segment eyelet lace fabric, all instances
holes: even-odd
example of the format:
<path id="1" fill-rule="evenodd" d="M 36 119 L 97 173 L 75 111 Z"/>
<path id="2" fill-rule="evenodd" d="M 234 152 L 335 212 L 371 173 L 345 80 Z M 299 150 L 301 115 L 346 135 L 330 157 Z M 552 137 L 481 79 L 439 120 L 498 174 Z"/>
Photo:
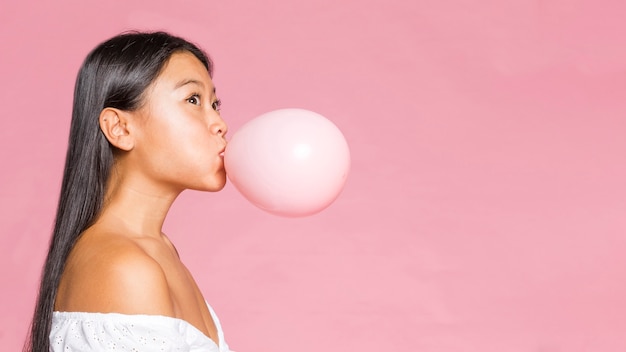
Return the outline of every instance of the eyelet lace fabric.
<path id="1" fill-rule="evenodd" d="M 218 333 L 218 344 L 192 325 L 182 319 L 156 315 L 130 315 L 114 313 L 57 312 L 53 312 L 52 327 L 50 335 L 50 352 L 100 351 L 115 352 L 155 352 L 159 351 L 196 352 L 230 352 L 229 348 L 225 341 L 221 325 L 213 309 L 207 304 L 216 326 Z"/>

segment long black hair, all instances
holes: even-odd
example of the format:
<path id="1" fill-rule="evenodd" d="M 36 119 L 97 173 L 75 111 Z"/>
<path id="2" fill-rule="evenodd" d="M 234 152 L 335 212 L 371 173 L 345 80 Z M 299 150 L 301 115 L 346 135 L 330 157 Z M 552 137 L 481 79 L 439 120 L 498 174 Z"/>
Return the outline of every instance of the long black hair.
<path id="1" fill-rule="evenodd" d="M 30 333 L 23 350 L 29 352 L 48 352 L 52 317 L 58 287 L 68 255 L 79 237 L 96 219 L 100 212 L 103 202 L 110 170 L 114 160 L 114 150 L 100 129 L 98 120 L 102 109 L 109 107 L 130 111 L 138 109 L 143 104 L 145 90 L 157 77 L 171 56 L 177 52 L 186 51 L 195 55 L 212 75 L 212 63 L 207 55 L 195 45 L 179 37 L 163 32 L 126 32 L 103 42 L 90 52 L 81 67 L 76 81 L 68 147 L 60 195 L 53 233 L 44 267 Z"/>

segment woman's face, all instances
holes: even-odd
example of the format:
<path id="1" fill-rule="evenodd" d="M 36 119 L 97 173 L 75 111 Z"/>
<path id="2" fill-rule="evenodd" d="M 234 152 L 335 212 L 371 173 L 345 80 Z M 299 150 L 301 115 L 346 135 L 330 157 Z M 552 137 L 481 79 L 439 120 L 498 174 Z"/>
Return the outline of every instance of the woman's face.
<path id="1" fill-rule="evenodd" d="M 227 126 L 220 116 L 219 105 L 212 80 L 203 64 L 192 54 L 188 52 L 174 53 L 154 83 L 146 91 L 145 103 L 135 114 L 136 122 L 135 141 L 133 162 L 135 170 L 139 170 L 157 184 L 177 190 L 192 189 L 210 191 L 218 191 L 224 187 L 226 180 L 223 158 L 223 152 L 226 145 L 225 135 L 227 131 Z"/>

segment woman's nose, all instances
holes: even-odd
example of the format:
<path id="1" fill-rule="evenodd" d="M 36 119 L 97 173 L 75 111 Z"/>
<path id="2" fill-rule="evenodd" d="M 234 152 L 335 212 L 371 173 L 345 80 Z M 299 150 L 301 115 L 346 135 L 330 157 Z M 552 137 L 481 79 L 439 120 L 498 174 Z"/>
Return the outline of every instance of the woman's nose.
<path id="1" fill-rule="evenodd" d="M 222 137 L 223 137 L 227 134 L 228 129 L 227 125 L 223 119 L 222 119 L 218 114 L 216 122 L 212 124 L 211 128 L 211 132 Z"/>

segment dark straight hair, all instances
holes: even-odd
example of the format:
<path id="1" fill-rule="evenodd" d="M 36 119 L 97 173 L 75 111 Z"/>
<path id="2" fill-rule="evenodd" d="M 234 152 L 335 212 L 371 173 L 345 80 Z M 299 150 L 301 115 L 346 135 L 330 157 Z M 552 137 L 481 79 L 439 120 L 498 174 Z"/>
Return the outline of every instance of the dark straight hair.
<path id="1" fill-rule="evenodd" d="M 49 352 L 50 345 L 49 340 L 53 311 L 58 287 L 69 253 L 80 236 L 98 217 L 103 203 L 110 170 L 114 160 L 114 150 L 100 129 L 99 118 L 101 111 L 107 107 L 130 111 L 138 109 L 144 102 L 144 92 L 158 76 L 173 53 L 184 51 L 190 52 L 198 58 L 212 75 L 212 63 L 207 55 L 195 45 L 179 37 L 163 32 L 126 32 L 103 42 L 90 52 L 81 67 L 76 81 L 68 147 L 60 195 L 54 228 L 43 270 L 38 296 L 30 331 L 23 350 L 27 352 Z"/>

